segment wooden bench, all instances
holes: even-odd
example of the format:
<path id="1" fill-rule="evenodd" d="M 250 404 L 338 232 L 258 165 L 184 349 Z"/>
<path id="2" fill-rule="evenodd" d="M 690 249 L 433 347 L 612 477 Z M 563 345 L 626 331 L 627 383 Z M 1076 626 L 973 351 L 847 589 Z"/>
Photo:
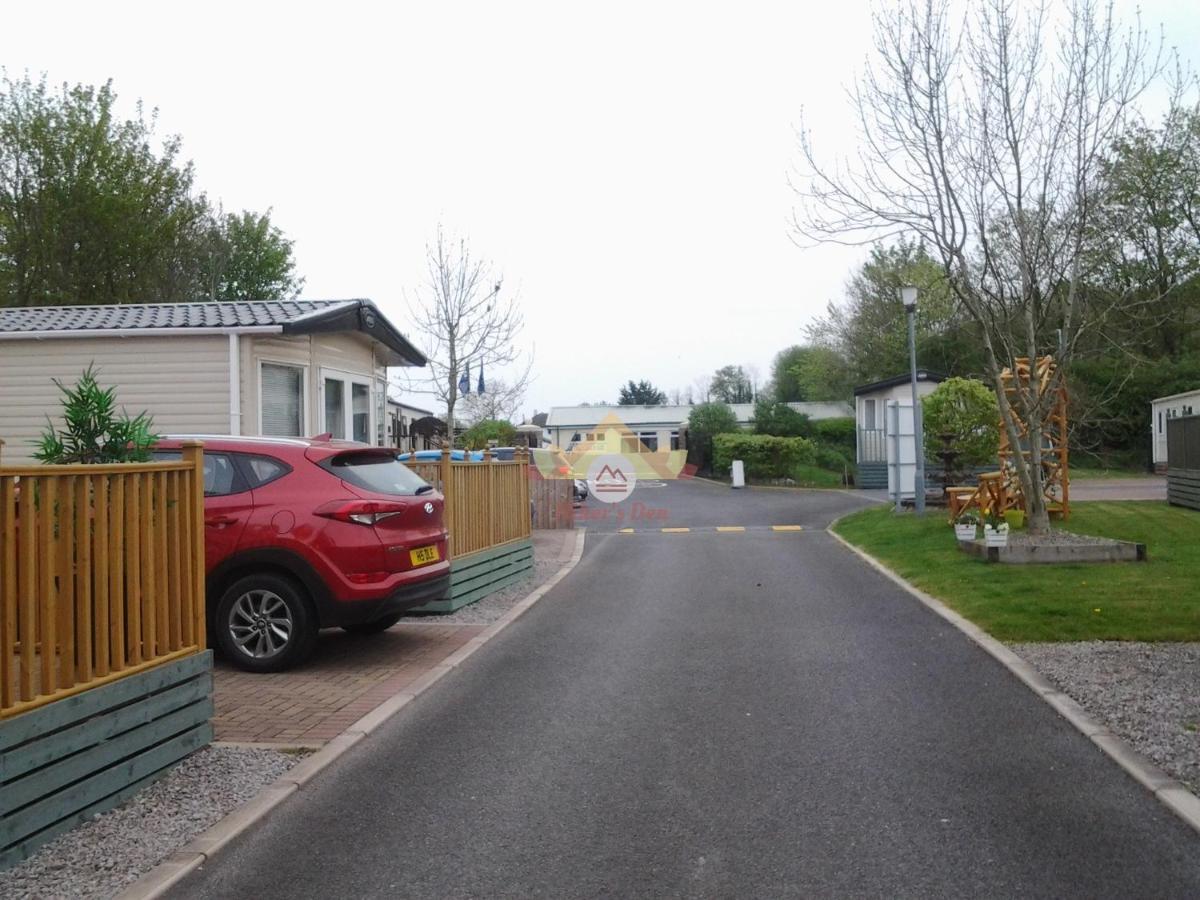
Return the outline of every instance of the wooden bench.
<path id="1" fill-rule="evenodd" d="M 1020 494 L 1010 490 L 1007 473 L 1000 471 L 980 474 L 978 486 L 959 486 L 947 488 L 949 520 L 952 524 L 963 512 L 976 507 L 982 516 L 991 511 L 1001 515 L 1010 508 L 1020 506 Z"/>

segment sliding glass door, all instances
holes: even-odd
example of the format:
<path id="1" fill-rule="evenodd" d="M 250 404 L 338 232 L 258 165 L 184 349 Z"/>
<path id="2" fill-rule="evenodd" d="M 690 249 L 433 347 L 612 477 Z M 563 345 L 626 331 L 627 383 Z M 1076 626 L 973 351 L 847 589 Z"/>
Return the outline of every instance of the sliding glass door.
<path id="1" fill-rule="evenodd" d="M 365 443 L 372 443 L 371 412 L 371 392 L 369 380 L 359 376 L 322 369 L 323 401 L 323 430 L 330 433 L 334 439 L 349 440 Z"/>

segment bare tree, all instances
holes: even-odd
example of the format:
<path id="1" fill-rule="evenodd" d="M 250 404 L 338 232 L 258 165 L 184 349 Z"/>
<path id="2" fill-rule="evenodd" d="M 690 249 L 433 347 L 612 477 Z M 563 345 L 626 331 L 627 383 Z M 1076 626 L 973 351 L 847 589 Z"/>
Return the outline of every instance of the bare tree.
<path id="1" fill-rule="evenodd" d="M 526 392 L 528 379 L 523 377 L 518 382 L 511 385 L 501 379 L 488 379 L 485 392 L 481 394 L 477 391 L 460 398 L 461 418 L 469 426 L 485 420 L 500 420 L 513 421 Z"/>
<path id="2" fill-rule="evenodd" d="M 829 164 L 819 161 L 807 127 L 800 130 L 801 171 L 795 186 L 802 200 L 794 218 L 798 235 L 807 240 L 863 243 L 880 238 L 917 235 L 942 265 L 955 298 L 980 331 L 987 372 L 996 389 L 1004 426 L 1014 447 L 1027 446 L 1028 458 L 1017 453 L 1014 467 L 1025 497 L 1030 530 L 1043 531 L 1049 527 L 1040 436 L 1053 391 L 1024 390 L 1010 396 L 1001 389 L 1001 372 L 1013 359 L 1055 353 L 1062 378 L 1083 335 L 1104 318 L 1105 310 L 1089 300 L 1087 238 L 1097 216 L 1097 188 L 1103 157 L 1125 126 L 1137 116 L 1136 100 L 1163 71 L 1162 50 L 1138 27 L 1126 30 L 1115 20 L 1111 6 L 1088 0 L 1027 8 L 1016 0 L 982 0 L 962 19 L 951 16 L 948 0 L 908 0 L 906 6 L 881 8 L 874 17 L 874 54 L 849 95 L 857 116 L 859 150 L 854 158 Z"/>
<path id="3" fill-rule="evenodd" d="M 434 243 L 426 248 L 428 282 L 409 306 L 413 320 L 424 337 L 430 369 L 430 377 L 425 387 L 412 387 L 413 391 L 433 394 L 445 404 L 447 434 L 453 439 L 456 407 L 460 396 L 460 379 L 470 371 L 471 378 L 477 378 L 481 370 L 497 374 L 522 356 L 516 341 L 524 325 L 515 297 L 501 298 L 502 278 L 488 261 L 473 257 L 465 239 L 448 239 L 440 225 Z M 531 358 L 522 373 L 510 378 L 506 390 L 524 392 L 532 365 Z"/>

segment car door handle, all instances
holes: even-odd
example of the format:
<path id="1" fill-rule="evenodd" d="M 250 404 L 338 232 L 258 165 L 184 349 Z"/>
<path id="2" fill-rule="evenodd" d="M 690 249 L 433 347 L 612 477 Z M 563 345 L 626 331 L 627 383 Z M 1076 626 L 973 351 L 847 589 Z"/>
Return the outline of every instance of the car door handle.
<path id="1" fill-rule="evenodd" d="M 232 516 L 219 515 L 217 516 L 207 517 L 205 520 L 205 524 L 209 526 L 221 526 L 230 525 L 236 523 L 237 518 Z"/>

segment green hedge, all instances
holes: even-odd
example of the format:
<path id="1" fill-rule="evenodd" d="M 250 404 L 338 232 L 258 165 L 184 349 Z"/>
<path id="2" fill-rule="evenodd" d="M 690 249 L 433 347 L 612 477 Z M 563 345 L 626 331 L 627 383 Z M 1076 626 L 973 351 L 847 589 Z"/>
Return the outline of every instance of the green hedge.
<path id="1" fill-rule="evenodd" d="M 856 456 L 856 423 L 854 417 L 839 417 L 817 420 L 813 422 L 815 440 L 822 445 L 832 447 L 852 459 Z"/>
<path id="2" fill-rule="evenodd" d="M 797 466 L 816 464 L 816 445 L 806 438 L 745 434 L 723 434 L 714 436 L 714 471 L 723 475 L 728 473 L 734 459 L 743 460 L 745 467 L 745 473 L 748 478 L 788 478 Z"/>

